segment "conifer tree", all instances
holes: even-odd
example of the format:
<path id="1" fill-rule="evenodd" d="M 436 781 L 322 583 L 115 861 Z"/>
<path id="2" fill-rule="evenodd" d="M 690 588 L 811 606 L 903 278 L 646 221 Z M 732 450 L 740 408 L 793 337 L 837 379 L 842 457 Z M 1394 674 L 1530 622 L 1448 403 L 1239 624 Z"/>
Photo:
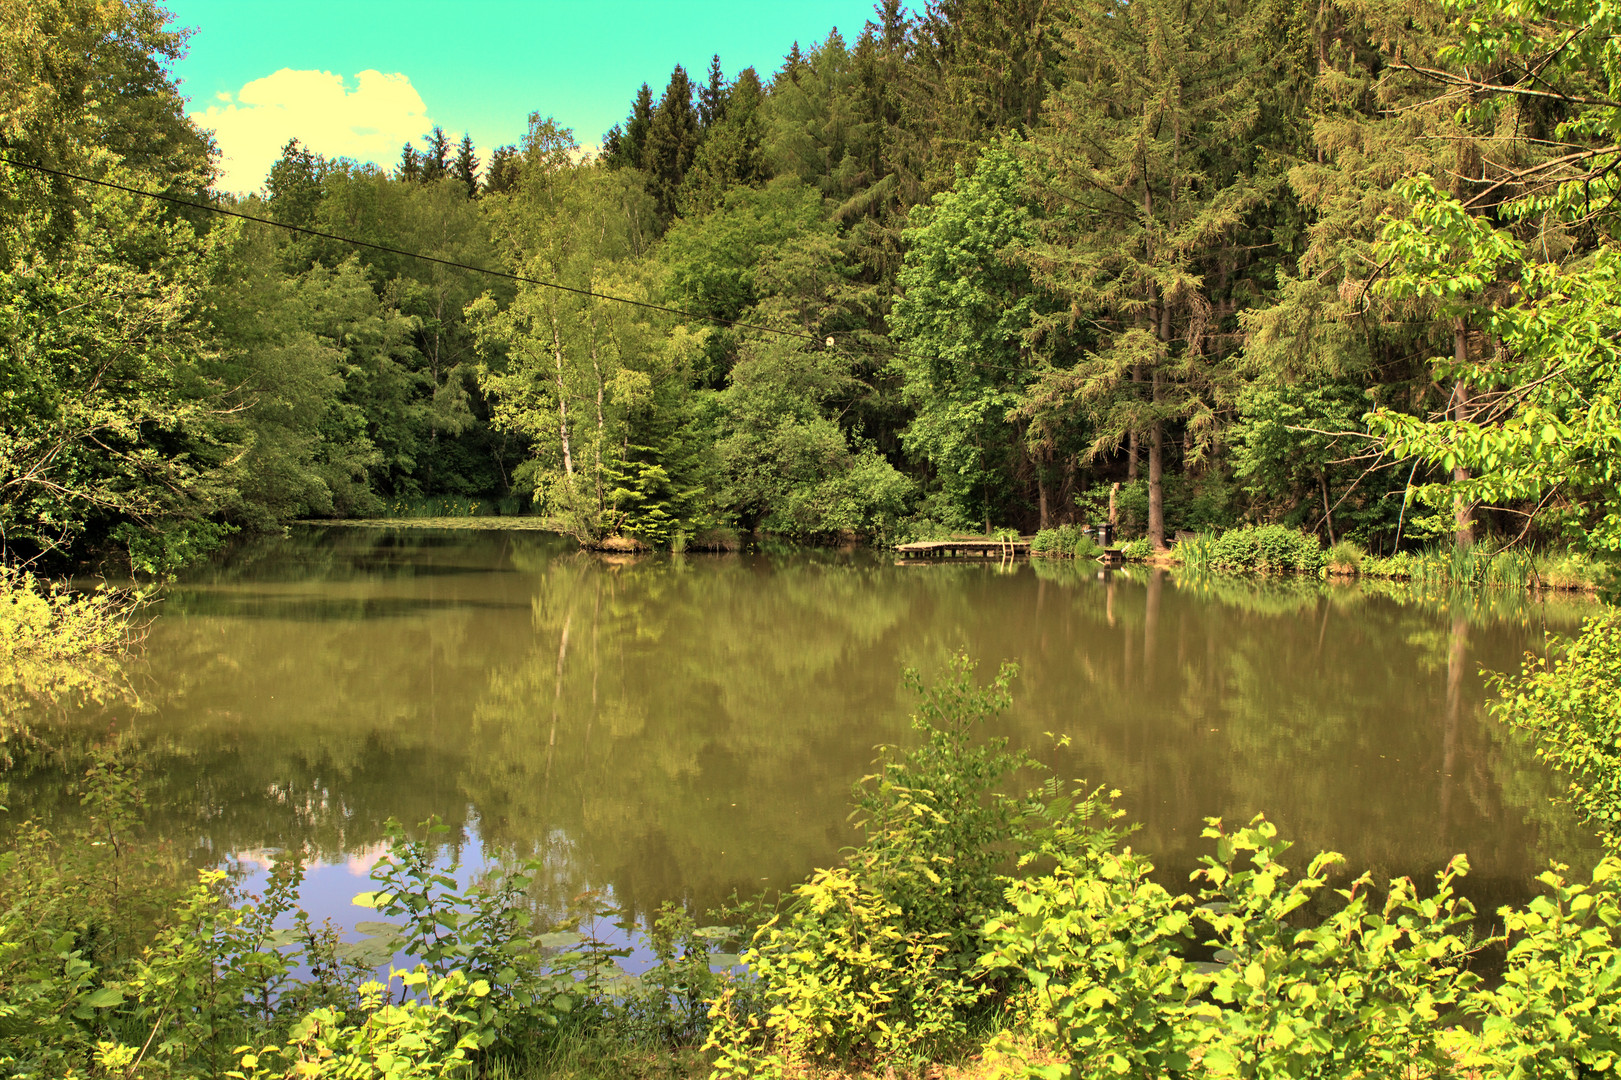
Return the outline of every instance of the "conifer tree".
<path id="1" fill-rule="evenodd" d="M 479 192 L 478 173 L 480 165 L 470 134 L 464 133 L 451 168 L 451 173 L 465 188 L 469 198 L 475 198 Z"/>
<path id="2" fill-rule="evenodd" d="M 402 148 L 401 160 L 396 170 L 396 178 L 404 182 L 411 183 L 421 182 L 421 159 L 414 145 L 408 142 Z"/>
<path id="3" fill-rule="evenodd" d="M 779 71 L 775 81 L 778 85 L 784 81 L 797 83 L 801 71 L 804 65 L 804 59 L 797 40 L 792 43 L 790 51 L 785 58 L 784 65 Z"/>
<path id="4" fill-rule="evenodd" d="M 1033 189 L 1045 209 L 1044 238 L 1023 253 L 1037 283 L 1064 299 L 1066 310 L 1037 319 L 1037 331 L 1062 337 L 1089 323 L 1102 333 L 1095 352 L 1038 384 L 1032 414 L 1081 399 L 1093 414 L 1098 433 L 1092 452 L 1104 453 L 1131 439 L 1145 444 L 1148 470 L 1148 537 L 1155 547 L 1165 546 L 1164 478 L 1171 425 L 1185 427 L 1190 456 L 1196 456 L 1216 435 L 1216 406 L 1231 367 L 1220 363 L 1220 257 L 1284 181 L 1266 140 L 1270 96 L 1284 79 L 1271 64 L 1285 29 L 1267 23 L 1268 7 L 1252 2 L 1221 9 L 1169 0 L 1137 0 L 1126 8 L 1103 0 L 1088 0 L 1066 32 L 1070 81 L 1047 102 L 1047 122 L 1029 144 Z"/>
<path id="5" fill-rule="evenodd" d="M 516 145 L 508 144 L 496 148 L 492 155 L 484 180 L 484 192 L 490 194 L 501 194 L 510 190 L 518 183 L 519 169 L 519 157 Z"/>
<path id="6" fill-rule="evenodd" d="M 707 85 L 699 88 L 698 95 L 698 107 L 699 123 L 702 130 L 707 132 L 724 118 L 727 94 L 727 89 L 718 53 L 712 56 Z"/>
<path id="7" fill-rule="evenodd" d="M 726 90 L 721 119 L 709 130 L 695 153 L 693 163 L 684 180 L 680 200 L 680 212 L 686 215 L 703 215 L 718 206 L 730 190 L 741 187 L 757 187 L 770 177 L 770 170 L 763 151 L 765 132 L 761 111 L 766 94 L 754 69 L 745 68 Z"/>
<path id="8" fill-rule="evenodd" d="M 422 180 L 426 183 L 431 183 L 444 178 L 450 174 L 450 146 L 442 127 L 436 125 L 428 137 L 429 146 L 422 158 Z"/>
<path id="9" fill-rule="evenodd" d="M 646 137 L 653 118 L 653 106 L 650 86 L 644 82 L 639 89 L 633 101 L 631 112 L 623 126 L 617 125 L 604 136 L 604 161 L 612 168 L 643 168 Z"/>
<path id="10" fill-rule="evenodd" d="M 700 134 L 691 85 L 684 67 L 676 65 L 648 129 L 642 165 L 648 176 L 648 188 L 660 213 L 667 219 L 674 216 L 677 208 L 677 197 L 698 145 Z"/>

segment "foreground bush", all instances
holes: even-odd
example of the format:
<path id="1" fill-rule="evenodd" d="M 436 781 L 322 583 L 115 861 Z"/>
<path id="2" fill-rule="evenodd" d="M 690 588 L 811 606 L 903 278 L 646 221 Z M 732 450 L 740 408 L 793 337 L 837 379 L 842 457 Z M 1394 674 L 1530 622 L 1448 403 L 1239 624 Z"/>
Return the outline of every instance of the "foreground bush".
<path id="1" fill-rule="evenodd" d="M 1586 621 L 1581 634 L 1567 645 L 1563 656 L 1547 659 L 1529 657 L 1518 677 L 1496 680 L 1502 695 L 1492 707 L 1495 717 L 1529 733 L 1536 741 L 1536 754 L 1568 778 L 1568 799 L 1612 850 L 1621 850 L 1621 618 L 1612 613 Z"/>
<path id="2" fill-rule="evenodd" d="M 987 966 L 1027 971 L 1039 1005 L 1031 1026 L 1062 1049 L 1070 1064 L 1037 1070 L 1044 1077 L 1190 1074 L 1201 1076 L 1351 1077 L 1433 1075 L 1450 1065 L 1446 1021 L 1476 980 L 1464 969 L 1471 950 L 1460 931 L 1474 910 L 1453 894 L 1453 881 L 1466 870 L 1460 858 L 1440 876 L 1435 896 L 1423 900 L 1407 879 L 1392 882 L 1381 905 L 1370 902 L 1371 882 L 1365 874 L 1341 890 L 1331 913 L 1302 927 L 1299 918 L 1309 905 L 1319 908 L 1338 854 L 1319 854 L 1296 881 L 1278 859 L 1289 847 L 1262 818 L 1247 827 L 1228 833 L 1214 820 L 1203 835 L 1216 841 L 1216 853 L 1195 877 L 1204 883 L 1196 896 L 1174 896 L 1147 879 L 1152 866 L 1131 852 L 1109 853 L 1093 864 L 1060 865 L 1051 875 L 1009 884 L 1010 914 L 992 922 Z M 1192 959 L 1211 949 L 1216 962 Z"/>
<path id="3" fill-rule="evenodd" d="M 753 982 L 745 984 L 759 1004 L 744 1009 L 736 984 L 717 1001 L 707 1048 L 715 1053 L 715 1076 L 790 1076 L 817 1067 L 905 1068 L 971 1049 L 970 1030 L 993 1013 L 1023 979 L 1018 973 L 984 966 L 986 927 L 1003 906 L 1007 872 L 1018 854 L 1044 852 L 1082 860 L 1114 844 L 1113 813 L 1095 791 L 1065 793 L 1055 783 L 1017 799 L 1005 790 L 1016 772 L 1039 767 L 1027 754 L 1008 752 L 1005 739 L 982 739 L 979 730 L 1008 706 L 1014 667 L 1005 664 L 987 688 L 974 685 L 972 661 L 959 655 L 945 678 L 929 689 L 907 674 L 921 701 L 911 723 L 920 744 L 908 750 L 886 747 L 875 771 L 857 788 L 857 821 L 865 840 L 836 869 L 819 871 L 795 890 L 784 910 L 759 930 L 744 957 Z"/>

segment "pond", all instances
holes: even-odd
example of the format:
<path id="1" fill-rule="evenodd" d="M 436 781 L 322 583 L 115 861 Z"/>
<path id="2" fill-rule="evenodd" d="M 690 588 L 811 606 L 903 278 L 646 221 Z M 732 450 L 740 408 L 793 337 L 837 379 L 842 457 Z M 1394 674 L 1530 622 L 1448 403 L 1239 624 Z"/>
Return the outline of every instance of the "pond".
<path id="1" fill-rule="evenodd" d="M 381 852 L 385 821 L 442 818 L 467 863 L 540 855 L 540 902 L 555 911 L 592 889 L 638 920 L 670 898 L 709 908 L 731 895 L 789 886 L 851 844 L 850 792 L 881 744 L 907 740 L 912 696 L 901 681 L 908 666 L 931 678 L 961 649 L 989 676 L 1002 659 L 1019 663 L 1013 706 L 998 730 L 1064 775 L 1120 788 L 1138 849 L 1152 854 L 1166 883 L 1181 885 L 1206 849 L 1198 834 L 1207 815 L 1239 821 L 1264 810 L 1301 855 L 1331 847 L 1377 878 L 1433 875 L 1458 851 L 1473 865 L 1463 889 L 1483 911 L 1525 899 L 1550 859 L 1590 865 L 1597 848 L 1551 797 L 1559 786 L 1521 740 L 1486 716 L 1483 669 L 1509 670 L 1550 631 L 1575 630 L 1585 605 L 1498 592 L 1425 598 L 1402 587 L 1298 581 L 1182 581 L 1160 570 L 1100 574 L 1092 563 L 992 561 L 905 567 L 876 552 L 814 550 L 614 559 L 579 553 L 564 539 L 536 533 L 300 528 L 286 538 L 245 546 L 168 592 L 130 679 L 138 701 L 59 708 L 35 721 L 82 743 L 115 729 L 135 732 L 146 753 L 151 827 L 198 865 L 232 865 L 252 879 L 278 851 L 305 850 L 318 862 L 304 895 L 313 912 L 348 925 L 367 914 L 347 905 Z M 78 804 L 63 792 L 72 766 L 52 757 L 12 770 L 12 816 L 71 817 Z"/>

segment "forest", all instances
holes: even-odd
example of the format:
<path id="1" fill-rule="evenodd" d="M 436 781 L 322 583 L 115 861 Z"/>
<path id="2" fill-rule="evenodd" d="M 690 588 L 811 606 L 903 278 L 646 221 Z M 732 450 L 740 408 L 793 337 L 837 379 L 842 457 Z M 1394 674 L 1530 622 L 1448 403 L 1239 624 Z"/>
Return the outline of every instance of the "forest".
<path id="1" fill-rule="evenodd" d="M 919 11 L 883 0 L 859 34 L 789 42 L 779 69 L 650 72 L 611 131 L 571 132 L 537 101 L 520 144 L 479 148 L 448 117 L 382 169 L 288 142 L 256 194 L 232 196 L 171 72 L 189 37 L 153 0 L 10 0 L 0 7 L 0 1069 L 18 1077 L 1090 1077 L 1589 1077 L 1614 1070 L 1621 1012 L 1621 626 L 1612 603 L 1570 599 L 1588 618 L 1569 641 L 1549 635 L 1547 595 L 1456 567 L 1556 551 L 1597 566 L 1621 553 L 1621 14 L 1591 0 L 932 0 Z M 1493 912 L 1476 911 L 1462 853 L 1426 874 L 1295 853 L 1268 817 L 1192 820 L 1157 871 L 1119 803 L 1138 750 L 1103 758 L 1101 786 L 1058 772 L 1070 741 L 1144 740 L 1124 703 L 1152 698 L 1176 774 L 1226 770 L 1285 808 L 1265 764 L 1327 758 L 1335 772 L 1318 809 L 1420 746 L 1439 762 L 1387 809 L 1403 839 L 1427 829 L 1420 804 L 1496 792 L 1519 819 L 1485 847 L 1554 826 L 1591 831 L 1587 866 L 1553 865 Z M 646 970 L 627 980 L 592 893 L 542 921 L 533 898 L 567 879 L 536 847 L 458 878 L 474 782 L 490 785 L 492 853 L 530 821 L 632 837 L 645 817 L 700 825 L 679 857 L 710 872 L 743 818 L 749 883 L 778 856 L 768 816 L 727 793 L 748 762 L 776 789 L 844 777 L 897 698 L 889 664 L 858 686 L 843 661 L 919 613 L 936 671 L 905 670 L 910 723 L 854 785 L 846 833 L 810 813 L 792 827 L 842 847 L 793 885 L 715 909 L 641 898 Z M 884 572 L 931 596 L 911 607 L 874 587 L 880 560 L 812 550 L 761 591 L 782 545 L 1045 531 L 1049 548 L 1112 511 L 1144 552 L 1178 541 L 1178 564 L 1105 574 L 1059 562 Z M 491 588 L 468 553 L 410 563 L 383 529 L 342 544 L 288 522 L 514 514 L 591 547 L 689 549 L 770 540 L 759 559 L 596 558 L 560 538 L 496 542 L 510 579 Z M 1042 631 L 1028 663 L 975 670 L 962 630 L 1025 631 L 1045 612 L 1112 633 L 1131 684 L 1098 681 L 1108 657 Z M 1495 605 L 1546 646 L 1484 681 L 1485 707 L 1459 750 L 1472 627 Z M 299 891 L 321 856 L 368 852 L 357 934 L 310 917 Z M 273 835 L 254 814 L 315 823 L 246 896 L 210 846 Z M 1411 568 L 1390 591 L 1319 581 L 1344 546 Z M 169 682 L 123 670 L 154 626 L 189 669 Z M 1021 677 L 1063 703 L 1060 717 L 1000 726 Z M 765 687 L 862 729 L 786 729 Z M 140 709 L 190 698 L 209 730 L 174 738 Z M 1389 688 L 1427 714 L 1394 738 L 1368 723 Z M 292 588 L 258 548 L 313 553 L 319 587 Z M 208 589 L 146 588 L 236 542 Z M 345 779 L 428 819 L 351 813 Z M 319 750 L 326 738 L 348 758 L 402 758 L 392 784 Z M 460 669 L 480 681 L 440 712 L 434 688 Z M 311 650 L 224 649 L 222 628 Z M 968 601 L 1019 578 L 997 623 Z M 374 657 L 357 648 L 359 617 L 396 635 Z M 1361 639 L 1369 662 L 1328 669 L 1321 655 Z M 547 817 L 554 748 L 571 818 Z M 606 754 L 635 742 L 655 749 L 639 773 Z M 1286 669 L 1306 688 L 1252 707 Z M 348 587 L 389 560 L 390 593 Z M 1228 609 L 1203 625 L 1186 614 L 1199 597 Z M 557 742 L 575 700 L 587 735 Z M 453 608 L 450 576 L 486 589 Z M 87 568 L 138 588 L 84 587 Z M 676 866 L 628 847 L 627 866 Z M 658 774 L 691 784 L 649 796 Z"/>
<path id="2" fill-rule="evenodd" d="M 231 536 L 299 519 L 439 512 L 541 515 L 589 545 L 617 537 L 657 548 L 725 532 L 889 543 L 959 530 L 1037 529 L 1102 518 L 1114 484 L 1125 529 L 1161 547 L 1172 532 L 1275 522 L 1374 551 L 1487 536 L 1550 546 L 1599 528 L 1602 552 L 1619 541 L 1593 498 L 1613 482 L 1612 239 L 1616 127 L 1606 16 L 1598 8 L 1431 3 L 1326 4 L 940 0 L 917 12 L 885 0 L 858 35 L 791 45 L 776 72 L 676 69 L 634 89 L 625 121 L 599 137 L 562 128 L 538 101 L 521 144 L 482 149 L 436 126 L 386 170 L 288 144 L 255 196 L 216 191 L 212 137 L 189 122 L 169 68 L 188 38 L 154 3 L 25 0 L 7 6 L 0 58 L 0 341 L 0 534 L 9 559 L 61 564 L 111 556 L 160 575 L 203 557 Z M 1580 362 L 1554 355 L 1575 336 Z"/>

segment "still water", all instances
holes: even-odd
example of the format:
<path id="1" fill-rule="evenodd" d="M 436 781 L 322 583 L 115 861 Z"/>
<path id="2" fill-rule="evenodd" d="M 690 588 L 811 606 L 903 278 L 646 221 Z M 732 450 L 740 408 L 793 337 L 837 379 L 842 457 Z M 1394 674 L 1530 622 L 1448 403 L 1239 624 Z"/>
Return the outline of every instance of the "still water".
<path id="1" fill-rule="evenodd" d="M 999 729 L 1063 775 L 1120 788 L 1138 849 L 1153 854 L 1167 883 L 1184 882 L 1206 849 L 1198 834 L 1207 815 L 1239 821 L 1264 810 L 1302 854 L 1330 847 L 1378 877 L 1431 875 L 1461 850 L 1473 865 L 1464 889 L 1482 910 L 1523 899 L 1550 859 L 1590 864 L 1595 849 L 1551 797 L 1558 785 L 1521 742 L 1485 715 L 1482 670 L 1509 670 L 1550 631 L 1574 630 L 1583 605 L 1498 593 L 1424 599 L 1402 588 L 1301 582 L 1182 582 L 1161 572 L 1099 573 L 1067 562 L 902 566 L 876 553 L 813 551 L 614 560 L 578 553 L 570 542 L 540 534 L 328 529 L 241 549 L 168 593 L 131 679 L 140 702 L 60 709 L 42 721 L 85 736 L 132 729 L 149 752 L 152 826 L 200 864 L 232 864 L 251 876 L 279 851 L 304 850 L 319 862 L 305 896 L 314 912 L 346 923 L 367 914 L 345 906 L 380 853 L 385 820 L 443 819 L 468 862 L 543 856 L 542 903 L 557 906 L 591 888 L 640 917 L 669 898 L 709 907 L 732 893 L 789 886 L 851 842 L 848 795 L 882 743 L 906 741 L 911 698 L 900 676 L 910 666 L 931 677 L 962 649 L 989 675 L 1003 659 L 1019 663 L 1013 707 Z M 13 814 L 70 815 L 62 773 L 41 765 L 11 779 Z"/>

